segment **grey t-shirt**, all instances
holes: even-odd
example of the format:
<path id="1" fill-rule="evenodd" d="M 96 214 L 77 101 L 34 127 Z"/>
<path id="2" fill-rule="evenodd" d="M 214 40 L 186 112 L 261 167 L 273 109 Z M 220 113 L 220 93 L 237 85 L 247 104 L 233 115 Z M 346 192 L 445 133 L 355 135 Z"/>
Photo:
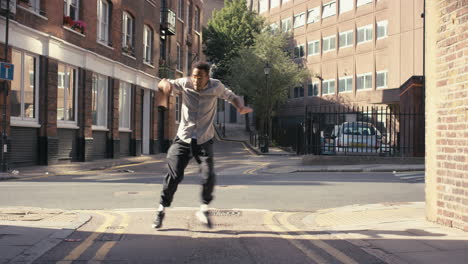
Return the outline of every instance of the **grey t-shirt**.
<path id="1" fill-rule="evenodd" d="M 219 80 L 210 78 L 206 88 L 199 92 L 194 90 L 192 82 L 190 77 L 187 77 L 174 80 L 168 80 L 176 90 L 180 91 L 182 95 L 181 118 L 178 130 L 177 135 L 181 140 L 187 143 L 190 143 L 192 138 L 197 138 L 197 144 L 202 144 L 214 137 L 214 131 L 213 122 L 215 117 L 218 98 L 223 99 L 232 103 L 236 95 L 229 89 L 224 86 Z"/>

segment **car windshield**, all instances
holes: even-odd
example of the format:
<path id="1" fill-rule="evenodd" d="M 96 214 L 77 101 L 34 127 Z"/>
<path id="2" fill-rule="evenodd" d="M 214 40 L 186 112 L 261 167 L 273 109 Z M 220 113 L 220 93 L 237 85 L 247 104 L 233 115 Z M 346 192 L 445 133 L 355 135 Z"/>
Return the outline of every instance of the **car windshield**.
<path id="1" fill-rule="evenodd" d="M 355 135 L 372 136 L 376 135 L 376 129 L 373 127 L 366 124 L 354 123 L 348 123 L 343 125 L 343 134 L 348 135 Z"/>

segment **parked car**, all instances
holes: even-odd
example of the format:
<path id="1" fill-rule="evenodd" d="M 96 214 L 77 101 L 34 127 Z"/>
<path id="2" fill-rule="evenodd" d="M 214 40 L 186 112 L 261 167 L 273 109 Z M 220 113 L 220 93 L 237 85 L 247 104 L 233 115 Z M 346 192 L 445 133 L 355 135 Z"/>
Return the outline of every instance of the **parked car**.
<path id="1" fill-rule="evenodd" d="M 335 150 L 337 154 L 348 153 L 380 153 L 381 142 L 382 136 L 380 131 L 372 124 L 367 122 L 358 121 L 356 122 L 346 122 L 338 126 L 336 126 L 332 134 L 332 138 L 334 139 Z"/>

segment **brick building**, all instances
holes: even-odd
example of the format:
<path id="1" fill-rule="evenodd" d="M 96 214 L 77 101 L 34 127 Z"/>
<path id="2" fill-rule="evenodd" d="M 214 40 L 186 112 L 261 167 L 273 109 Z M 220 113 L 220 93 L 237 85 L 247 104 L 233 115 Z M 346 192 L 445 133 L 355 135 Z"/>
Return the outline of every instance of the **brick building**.
<path id="1" fill-rule="evenodd" d="M 7 162 L 10 166 L 77 161 L 156 153 L 164 150 L 169 140 L 175 135 L 180 102 L 176 96 L 170 98 L 168 109 L 158 108 L 156 87 L 160 78 L 183 76 L 189 69 L 192 61 L 197 60 L 201 44 L 200 22 L 202 18 L 203 1 L 105 0 L 17 0 L 16 13 L 12 15 L 9 24 L 9 41 L 8 58 L 15 66 L 15 74 L 5 101 L 3 92 L 0 96 L 1 103 L 6 105 L 6 130 L 8 138 Z M 5 34 L 6 22 L 4 14 L 0 20 L 0 34 Z"/>
<path id="2" fill-rule="evenodd" d="M 468 231 L 468 81 L 467 76 L 468 68 L 467 64 L 468 42 L 467 37 L 468 1 L 453 1 L 431 0 L 426 2 L 427 25 L 426 38 L 427 48 L 426 52 L 427 66 L 425 71 L 427 92 L 426 99 L 426 204 L 427 218 L 431 221 Z"/>

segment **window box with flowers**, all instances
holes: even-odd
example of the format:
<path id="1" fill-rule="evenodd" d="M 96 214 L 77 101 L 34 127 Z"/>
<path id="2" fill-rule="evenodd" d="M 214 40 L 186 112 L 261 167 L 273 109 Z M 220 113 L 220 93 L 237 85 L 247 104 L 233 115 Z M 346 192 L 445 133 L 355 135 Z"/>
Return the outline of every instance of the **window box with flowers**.
<path id="1" fill-rule="evenodd" d="M 64 26 L 70 27 L 72 29 L 82 34 L 86 33 L 85 32 L 86 27 L 86 23 L 84 21 L 78 20 L 74 20 L 69 16 L 64 16 L 63 22 Z"/>
<path id="2" fill-rule="evenodd" d="M 130 44 L 125 45 L 127 46 L 122 47 L 122 52 L 133 57 L 134 57 L 134 49 L 132 45 Z"/>

